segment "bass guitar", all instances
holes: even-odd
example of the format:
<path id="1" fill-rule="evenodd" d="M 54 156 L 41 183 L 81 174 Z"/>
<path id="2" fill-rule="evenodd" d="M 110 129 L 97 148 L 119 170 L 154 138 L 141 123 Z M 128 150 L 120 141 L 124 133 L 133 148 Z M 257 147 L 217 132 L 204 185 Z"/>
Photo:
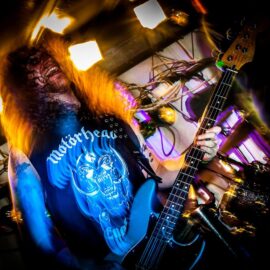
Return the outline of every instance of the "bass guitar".
<path id="1" fill-rule="evenodd" d="M 205 243 L 200 241 L 200 236 L 196 235 L 191 241 L 183 244 L 175 240 L 174 233 L 177 223 L 183 212 L 184 205 L 187 198 L 190 187 L 196 175 L 204 154 L 202 150 L 194 144 L 187 152 L 185 156 L 184 166 L 179 172 L 165 204 L 158 214 L 155 209 L 156 187 L 156 182 L 153 180 L 146 181 L 138 191 L 134 199 L 131 211 L 128 230 L 124 240 L 126 252 L 122 254 L 110 254 L 110 257 L 122 264 L 127 269 L 168 269 L 173 266 L 173 269 L 192 269 L 198 262 L 203 251 Z M 222 68 L 222 75 L 215 89 L 205 110 L 198 130 L 196 136 L 202 134 L 208 129 L 214 126 L 216 118 L 223 109 L 224 105 L 233 82 L 240 68 L 245 64 L 252 61 L 255 48 L 255 28 L 250 26 L 245 26 L 218 62 L 218 66 Z M 197 244 L 197 250 L 192 252 L 188 250 L 183 256 L 181 252 L 186 249 Z M 182 263 L 189 255 L 193 256 L 191 263 Z"/>

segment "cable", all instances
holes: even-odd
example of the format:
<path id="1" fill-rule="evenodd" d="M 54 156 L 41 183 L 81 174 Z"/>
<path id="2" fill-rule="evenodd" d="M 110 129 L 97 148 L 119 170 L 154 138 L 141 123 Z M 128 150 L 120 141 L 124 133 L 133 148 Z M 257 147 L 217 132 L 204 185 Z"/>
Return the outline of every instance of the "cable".
<path id="1" fill-rule="evenodd" d="M 160 135 L 161 141 L 162 153 L 163 151 L 164 156 L 168 157 L 169 156 L 170 156 L 173 151 L 175 147 L 175 144 L 176 140 L 175 135 L 172 129 L 168 126 L 162 126 L 164 127 L 171 132 L 171 133 L 173 137 L 173 143 L 172 147 L 168 153 L 166 153 L 164 148 L 163 137 L 162 132 L 160 128 L 161 127 L 157 127 L 157 129 Z"/>

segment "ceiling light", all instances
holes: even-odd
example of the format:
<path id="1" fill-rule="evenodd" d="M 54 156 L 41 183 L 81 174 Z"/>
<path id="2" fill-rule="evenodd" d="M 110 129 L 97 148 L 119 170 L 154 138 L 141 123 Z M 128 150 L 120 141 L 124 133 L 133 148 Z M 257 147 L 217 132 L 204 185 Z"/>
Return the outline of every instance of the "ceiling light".
<path id="1" fill-rule="evenodd" d="M 57 9 L 50 14 L 49 15 L 44 14 L 36 24 L 31 36 L 31 41 L 33 41 L 38 38 L 38 37 L 42 31 L 42 29 L 47 28 L 57 33 L 62 34 L 67 27 L 71 25 L 71 24 L 74 20 L 75 19 L 69 16 L 62 16 L 58 13 Z"/>
<path id="2" fill-rule="evenodd" d="M 164 20 L 167 18 L 160 5 L 159 4 L 156 0 L 150 0 L 134 8 L 134 11 L 136 15 L 142 26 L 151 29 L 153 29 L 158 25 Z"/>
<path id="3" fill-rule="evenodd" d="M 48 28 L 57 33 L 58 33 L 62 34 L 64 31 L 74 20 L 72 17 L 68 16 L 64 16 L 60 17 L 61 16 L 54 12 L 52 14 L 44 19 L 44 27 Z"/>
<path id="4" fill-rule="evenodd" d="M 97 62 L 103 59 L 97 43 L 95 42 L 97 41 L 89 41 L 87 42 L 78 44 L 70 46 L 69 49 L 70 57 L 72 61 L 78 70 L 80 70 L 84 71 L 88 69 Z"/>

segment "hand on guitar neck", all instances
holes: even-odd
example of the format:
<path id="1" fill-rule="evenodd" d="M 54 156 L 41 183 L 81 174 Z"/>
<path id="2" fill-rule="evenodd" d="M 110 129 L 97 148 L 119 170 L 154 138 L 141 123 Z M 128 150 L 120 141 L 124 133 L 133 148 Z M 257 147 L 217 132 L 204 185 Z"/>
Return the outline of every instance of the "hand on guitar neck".
<path id="1" fill-rule="evenodd" d="M 216 155 L 218 150 L 218 143 L 216 137 L 221 131 L 221 129 L 218 125 L 207 130 L 206 131 L 204 134 L 199 135 L 196 139 L 195 144 L 201 148 L 205 153 L 203 159 L 204 162 L 208 162 L 212 160 Z"/>

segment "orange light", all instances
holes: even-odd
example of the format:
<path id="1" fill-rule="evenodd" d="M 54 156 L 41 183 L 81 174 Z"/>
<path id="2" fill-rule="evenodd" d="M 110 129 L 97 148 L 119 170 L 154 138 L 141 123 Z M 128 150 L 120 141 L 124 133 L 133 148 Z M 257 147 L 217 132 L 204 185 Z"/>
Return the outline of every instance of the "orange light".
<path id="1" fill-rule="evenodd" d="M 222 165 L 226 172 L 233 174 L 234 172 L 234 170 L 232 166 L 226 162 L 222 161 L 224 160 L 219 160 L 219 163 Z"/>
<path id="2" fill-rule="evenodd" d="M 170 125 L 174 124 L 176 120 L 176 111 L 172 108 L 168 106 L 163 106 L 159 108 L 158 112 L 158 116 L 161 121 Z"/>
<path id="3" fill-rule="evenodd" d="M 3 101 L 1 95 L 0 97 L 0 115 L 2 113 L 3 109 Z"/>
<path id="4" fill-rule="evenodd" d="M 196 10 L 204 15 L 208 14 L 207 13 L 207 10 L 203 5 L 200 0 L 192 0 L 192 3 L 193 5 Z"/>
<path id="5" fill-rule="evenodd" d="M 170 18 L 173 22 L 181 26 L 185 26 L 187 25 L 189 20 L 188 19 L 189 15 L 186 13 L 182 11 L 176 10 L 174 10 Z"/>

